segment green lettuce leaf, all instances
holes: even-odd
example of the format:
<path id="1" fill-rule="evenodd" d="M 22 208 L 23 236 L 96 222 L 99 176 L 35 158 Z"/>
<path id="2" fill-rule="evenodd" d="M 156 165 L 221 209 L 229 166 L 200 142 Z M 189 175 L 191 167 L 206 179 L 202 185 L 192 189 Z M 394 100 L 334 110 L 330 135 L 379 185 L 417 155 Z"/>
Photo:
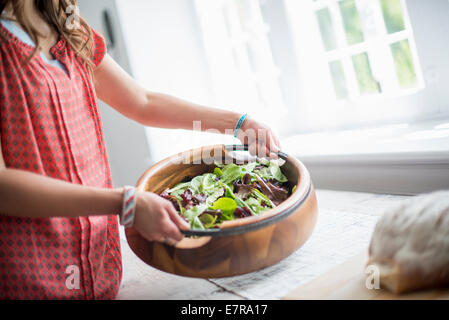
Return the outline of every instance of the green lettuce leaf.
<path id="1" fill-rule="evenodd" d="M 268 207 L 264 207 L 261 205 L 261 201 L 253 197 L 250 197 L 246 200 L 245 201 L 246 205 L 250 207 L 256 214 L 259 214 L 269 209 Z"/>
<path id="2" fill-rule="evenodd" d="M 206 229 L 210 228 L 214 226 L 217 219 L 217 216 L 214 216 L 206 213 L 200 216 L 199 219 L 202 224 Z"/>
<path id="3" fill-rule="evenodd" d="M 271 161 L 270 160 L 269 169 L 269 170 L 273 178 L 280 182 L 287 182 L 288 180 L 283 173 L 282 173 L 280 168 L 279 165 Z"/>
<path id="4" fill-rule="evenodd" d="M 170 194 L 174 194 L 172 193 L 182 191 L 181 193 L 185 191 L 186 189 L 190 187 L 190 182 L 183 182 L 185 183 L 180 183 L 173 187 L 173 188 L 165 190 Z"/>
<path id="5" fill-rule="evenodd" d="M 274 179 L 280 182 L 287 182 L 288 180 L 284 174 L 282 172 L 279 165 L 276 162 L 270 161 L 266 164 L 269 166 L 261 169 L 254 170 L 254 173 L 266 180 Z"/>
<path id="6" fill-rule="evenodd" d="M 268 160 L 260 160 L 242 165 L 230 164 L 225 165 L 221 164 L 216 164 L 217 166 L 212 173 L 206 173 L 195 177 L 189 182 L 180 183 L 172 188 L 165 190 L 170 194 L 176 197 L 180 210 L 181 215 L 185 217 L 189 222 L 192 229 L 204 229 L 211 228 L 225 220 L 233 220 L 236 207 L 245 207 L 250 211 L 252 215 L 257 215 L 275 206 L 270 199 L 257 189 L 253 190 L 248 199 L 244 200 L 234 193 L 234 182 L 248 174 L 251 176 L 251 182 L 256 181 L 260 177 L 266 180 L 274 179 L 280 182 L 286 182 L 287 179 L 276 162 L 272 162 Z M 188 209 L 181 206 L 183 201 L 181 196 L 186 190 L 190 190 L 193 195 L 202 194 L 207 196 L 206 201 L 198 204 Z M 219 210 L 223 213 L 220 215 L 214 215 L 203 212 L 208 209 Z M 260 168 L 262 163 L 264 167 Z"/>
<path id="7" fill-rule="evenodd" d="M 211 208 L 214 210 L 221 210 L 224 215 L 230 216 L 232 215 L 237 207 L 237 203 L 236 202 L 233 198 L 227 197 L 224 197 L 220 198 L 214 202 Z"/>
<path id="8" fill-rule="evenodd" d="M 272 208 L 276 207 L 275 206 L 271 200 L 265 195 L 258 190 L 259 189 L 254 189 L 253 191 L 253 195 L 258 199 L 261 201 L 265 202 L 267 204 Z"/>
<path id="9" fill-rule="evenodd" d="M 221 178 L 221 181 L 226 184 L 232 184 L 233 181 L 239 178 L 241 173 L 241 169 L 238 165 L 234 164 L 227 164 L 229 165 L 225 165 L 222 169 L 223 174 Z"/>
<path id="10" fill-rule="evenodd" d="M 256 213 L 248 204 L 239 197 L 233 193 L 233 191 L 228 187 L 230 186 L 225 185 L 226 193 L 226 197 L 230 197 L 230 198 L 234 199 L 237 204 L 238 207 L 245 207 L 249 209 L 252 215 L 255 215 Z"/>
<path id="11" fill-rule="evenodd" d="M 218 167 L 217 166 L 214 170 L 214 174 L 218 176 L 219 177 L 221 177 L 223 174 L 222 170 Z"/>
<path id="12" fill-rule="evenodd" d="M 201 226 L 200 229 L 205 229 L 198 216 L 209 207 L 206 203 L 201 203 L 187 210 L 183 213 L 183 216 L 190 222 L 191 226 L 191 228 L 198 228 L 198 226 Z"/>

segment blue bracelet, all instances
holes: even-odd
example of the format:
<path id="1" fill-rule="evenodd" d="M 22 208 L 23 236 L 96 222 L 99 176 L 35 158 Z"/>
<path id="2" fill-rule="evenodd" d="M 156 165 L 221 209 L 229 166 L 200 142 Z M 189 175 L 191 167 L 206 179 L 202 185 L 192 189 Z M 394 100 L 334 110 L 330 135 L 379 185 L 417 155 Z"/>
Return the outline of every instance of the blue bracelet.
<path id="1" fill-rule="evenodd" d="M 243 114 L 239 119 L 234 130 L 234 137 L 238 138 L 237 137 L 238 133 L 244 121 L 248 115 L 249 114 Z"/>

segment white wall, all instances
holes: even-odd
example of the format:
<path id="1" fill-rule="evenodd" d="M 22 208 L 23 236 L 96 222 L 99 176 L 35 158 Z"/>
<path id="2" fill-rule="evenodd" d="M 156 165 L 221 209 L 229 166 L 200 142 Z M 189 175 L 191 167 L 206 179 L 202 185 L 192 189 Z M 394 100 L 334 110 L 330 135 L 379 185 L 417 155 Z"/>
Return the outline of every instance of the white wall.
<path id="1" fill-rule="evenodd" d="M 137 123 L 126 118 L 109 106 L 100 101 L 99 105 L 112 175 L 114 186 L 119 187 L 125 185 L 134 185 L 144 170 L 151 165 L 150 149 L 149 149 L 144 127 Z M 95 30 L 106 36 L 107 32 L 103 15 L 106 10 L 109 13 L 112 30 L 114 35 L 115 43 L 114 47 L 108 42 L 108 52 L 126 71 L 131 72 L 128 57 L 121 30 L 120 21 L 117 13 L 116 2 L 109 0 L 80 0 L 78 3 L 80 8 L 81 14 Z"/>
<path id="2" fill-rule="evenodd" d="M 94 29 L 105 35 L 106 29 L 102 14 L 106 9 L 110 15 L 116 43 L 115 47 L 108 48 L 108 53 L 141 84 L 149 90 L 167 93 L 199 103 L 214 106 L 214 96 L 207 64 L 203 49 L 201 35 L 195 14 L 193 0 L 79 0 L 78 4 L 82 15 Z M 146 128 L 122 116 L 112 108 L 100 101 L 100 109 L 113 179 L 115 186 L 133 185 L 144 171 L 155 162 L 172 154 L 192 147 L 215 143 L 233 143 L 235 138 L 206 134 L 200 134 L 187 131 Z"/>
<path id="3" fill-rule="evenodd" d="M 202 104 L 213 106 L 215 104 L 213 90 L 201 38 L 201 34 L 195 14 L 194 1 L 190 0 L 117 0 L 117 4 L 132 72 L 137 81 L 150 91 L 162 92 Z M 192 147 L 212 143 L 234 142 L 233 138 L 207 134 L 200 134 L 182 130 L 151 129 L 147 130 L 153 162 L 159 160 L 167 156 Z"/>

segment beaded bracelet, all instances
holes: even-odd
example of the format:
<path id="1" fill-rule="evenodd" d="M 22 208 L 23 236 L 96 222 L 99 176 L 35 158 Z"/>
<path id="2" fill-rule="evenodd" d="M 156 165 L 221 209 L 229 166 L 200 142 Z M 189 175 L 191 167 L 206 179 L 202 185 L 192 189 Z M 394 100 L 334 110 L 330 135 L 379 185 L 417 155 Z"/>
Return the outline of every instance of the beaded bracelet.
<path id="1" fill-rule="evenodd" d="M 248 115 L 249 114 L 243 114 L 239 119 L 234 130 L 234 137 L 236 137 L 237 139 L 238 133 L 240 129 L 243 124 L 243 123 Z"/>
<path id="2" fill-rule="evenodd" d="M 120 224 L 124 226 L 126 228 L 130 227 L 133 225 L 136 207 L 136 188 L 131 186 L 125 186 L 124 189 L 123 202 L 122 207 L 122 211 L 120 217 Z"/>

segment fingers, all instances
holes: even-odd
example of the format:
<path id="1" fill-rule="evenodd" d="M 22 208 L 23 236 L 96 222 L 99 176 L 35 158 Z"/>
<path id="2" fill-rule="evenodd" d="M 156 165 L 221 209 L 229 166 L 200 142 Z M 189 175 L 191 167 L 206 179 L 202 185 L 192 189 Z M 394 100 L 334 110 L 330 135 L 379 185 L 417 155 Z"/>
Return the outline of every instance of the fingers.
<path id="1" fill-rule="evenodd" d="M 257 154 L 257 150 L 258 146 L 256 142 L 254 142 L 249 145 L 248 150 L 251 155 L 256 156 Z"/>
<path id="2" fill-rule="evenodd" d="M 258 150 L 258 156 L 261 157 L 268 157 L 270 156 L 270 152 L 269 151 L 265 145 L 259 145 Z"/>
<path id="3" fill-rule="evenodd" d="M 178 227 L 170 218 L 167 212 L 167 217 L 163 219 L 161 228 L 162 236 L 164 237 L 164 241 L 170 238 L 176 241 L 180 241 L 184 238 Z"/>
<path id="4" fill-rule="evenodd" d="M 280 150 L 280 144 L 278 139 L 271 129 L 257 122 L 253 121 L 248 121 L 252 119 L 247 119 L 244 123 L 244 125 L 241 129 L 238 137 L 241 142 L 249 145 L 249 151 L 251 155 L 255 155 L 259 157 L 277 158 L 277 154 Z"/>
<path id="5" fill-rule="evenodd" d="M 253 142 L 255 143 L 250 144 L 248 150 L 251 155 L 255 155 L 260 158 L 277 158 L 277 154 L 275 152 L 271 151 L 264 145 L 258 144 L 257 142 Z"/>
<path id="6" fill-rule="evenodd" d="M 190 229 L 189 223 L 179 214 L 178 213 L 171 203 L 168 203 L 167 208 L 167 212 L 169 216 L 172 221 L 178 228 L 182 230 L 186 230 Z"/>
<path id="7" fill-rule="evenodd" d="M 183 239 L 183 236 L 180 229 L 189 229 L 189 224 L 180 217 L 171 202 L 151 192 L 141 192 L 137 198 L 138 201 L 134 225 L 137 230 L 143 237 L 150 241 L 155 241 L 166 242 L 172 244 Z"/>
<path id="8" fill-rule="evenodd" d="M 269 154 L 269 159 L 277 159 L 278 157 L 278 153 L 280 150 L 280 149 L 276 140 L 275 136 L 271 135 L 270 134 L 267 145 L 270 155 Z"/>
<path id="9" fill-rule="evenodd" d="M 280 150 L 274 145 L 273 141 L 271 147 L 263 141 L 255 141 L 249 145 L 249 147 L 248 151 L 249 151 L 251 155 L 256 155 L 257 157 L 264 158 L 277 158 L 277 152 Z"/>
<path id="10" fill-rule="evenodd" d="M 280 142 L 277 136 L 275 135 L 273 135 L 273 137 L 275 141 L 275 143 L 277 147 L 279 150 L 280 152 L 281 146 Z"/>
<path id="11" fill-rule="evenodd" d="M 179 241 L 183 239 L 183 236 L 179 229 L 185 230 L 189 229 L 189 225 L 177 212 L 173 206 L 169 201 L 164 201 L 162 217 L 160 230 L 161 234 L 159 241 L 166 242 L 170 240 Z"/>
<path id="12" fill-rule="evenodd" d="M 277 138 L 274 134 L 270 134 L 268 139 L 268 143 L 267 144 L 270 151 L 270 152 L 275 153 L 279 152 L 280 151 L 280 147 L 279 142 Z"/>

